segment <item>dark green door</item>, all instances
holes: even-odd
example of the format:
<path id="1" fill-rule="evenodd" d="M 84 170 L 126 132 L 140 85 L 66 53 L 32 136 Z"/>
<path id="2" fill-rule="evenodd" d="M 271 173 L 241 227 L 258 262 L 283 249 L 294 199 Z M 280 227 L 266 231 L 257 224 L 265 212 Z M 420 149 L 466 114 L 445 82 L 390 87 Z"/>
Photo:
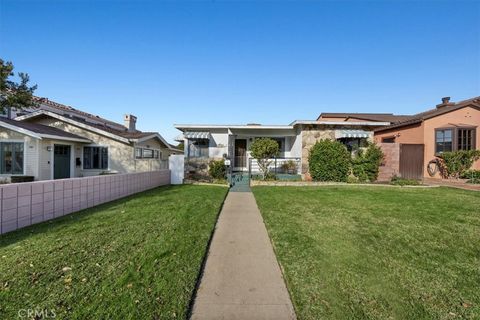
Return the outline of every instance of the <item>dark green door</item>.
<path id="1" fill-rule="evenodd" d="M 70 161 L 71 147 L 67 145 L 54 145 L 54 179 L 59 179 L 70 178 Z"/>

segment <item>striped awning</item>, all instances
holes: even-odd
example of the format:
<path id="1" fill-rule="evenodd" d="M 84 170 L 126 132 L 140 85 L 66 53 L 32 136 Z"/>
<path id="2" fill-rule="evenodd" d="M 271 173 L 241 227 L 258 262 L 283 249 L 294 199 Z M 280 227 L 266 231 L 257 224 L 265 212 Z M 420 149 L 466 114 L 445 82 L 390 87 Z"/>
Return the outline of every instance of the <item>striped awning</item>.
<path id="1" fill-rule="evenodd" d="M 200 132 L 184 132 L 184 137 L 187 139 L 209 139 L 210 135 L 210 132 L 207 132 L 204 131 Z"/>
<path id="2" fill-rule="evenodd" d="M 345 138 L 368 138 L 370 135 L 371 134 L 367 131 L 361 130 L 336 130 L 335 133 L 335 137 L 336 139 Z"/>

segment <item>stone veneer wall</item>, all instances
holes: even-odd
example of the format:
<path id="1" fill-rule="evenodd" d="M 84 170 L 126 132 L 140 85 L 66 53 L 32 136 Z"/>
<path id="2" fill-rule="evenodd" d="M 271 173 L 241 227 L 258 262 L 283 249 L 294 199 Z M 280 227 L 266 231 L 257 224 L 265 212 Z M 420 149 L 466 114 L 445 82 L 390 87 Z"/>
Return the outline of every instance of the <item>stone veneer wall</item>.
<path id="1" fill-rule="evenodd" d="M 209 167 L 209 163 L 214 160 L 221 160 L 224 158 L 185 158 L 184 172 L 184 176 L 186 180 L 204 181 L 210 181 L 211 179 L 208 171 Z"/>
<path id="2" fill-rule="evenodd" d="M 390 181 L 393 176 L 399 175 L 400 151 L 400 143 L 378 143 L 382 150 L 384 154 L 384 158 L 382 164 L 380 165 L 379 172 L 378 181 Z"/>
<path id="3" fill-rule="evenodd" d="M 301 170 L 302 176 L 306 181 L 311 180 L 309 173 L 309 164 L 308 162 L 309 152 L 313 145 L 318 141 L 324 139 L 328 139 L 335 140 L 335 130 L 352 129 L 347 123 L 345 126 L 337 125 L 328 125 L 322 124 L 320 125 L 313 124 L 309 125 L 303 125 L 301 129 L 302 131 L 302 159 Z M 372 128 L 367 126 L 357 127 L 356 126 L 355 130 L 359 130 L 372 131 Z M 373 142 L 373 131 L 368 139 L 371 142 Z"/>
<path id="4" fill-rule="evenodd" d="M 0 234 L 8 232 L 65 215 L 140 192 L 160 186 L 170 184 L 170 169 L 148 172 L 106 175 L 89 177 L 42 181 L 4 185 L 0 186 Z"/>
<path id="5" fill-rule="evenodd" d="M 309 180 L 309 164 L 308 162 L 309 152 L 312 147 L 318 140 L 327 139 L 335 140 L 335 134 L 333 129 L 326 129 L 325 127 L 321 127 L 313 125 L 307 125 L 302 127 L 302 155 L 301 172 L 303 177 L 307 180 Z"/>

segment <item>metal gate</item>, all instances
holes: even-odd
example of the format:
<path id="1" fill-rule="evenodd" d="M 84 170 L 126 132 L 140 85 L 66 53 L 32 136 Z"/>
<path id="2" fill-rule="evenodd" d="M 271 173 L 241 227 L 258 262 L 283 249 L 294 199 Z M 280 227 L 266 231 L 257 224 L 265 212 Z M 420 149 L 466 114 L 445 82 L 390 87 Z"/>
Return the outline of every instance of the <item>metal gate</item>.
<path id="1" fill-rule="evenodd" d="M 401 144 L 400 147 L 399 171 L 402 178 L 411 179 L 422 179 L 423 175 L 424 153 L 424 144 Z"/>

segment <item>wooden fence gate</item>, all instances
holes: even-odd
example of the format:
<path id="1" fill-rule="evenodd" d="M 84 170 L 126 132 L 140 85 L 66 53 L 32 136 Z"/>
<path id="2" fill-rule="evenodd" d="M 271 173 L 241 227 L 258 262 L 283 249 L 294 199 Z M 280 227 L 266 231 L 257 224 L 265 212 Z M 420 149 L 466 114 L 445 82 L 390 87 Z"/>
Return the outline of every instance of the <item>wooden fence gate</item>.
<path id="1" fill-rule="evenodd" d="M 401 177 L 409 179 L 422 179 L 423 175 L 424 153 L 424 144 L 400 144 L 400 158 L 399 169 Z"/>

